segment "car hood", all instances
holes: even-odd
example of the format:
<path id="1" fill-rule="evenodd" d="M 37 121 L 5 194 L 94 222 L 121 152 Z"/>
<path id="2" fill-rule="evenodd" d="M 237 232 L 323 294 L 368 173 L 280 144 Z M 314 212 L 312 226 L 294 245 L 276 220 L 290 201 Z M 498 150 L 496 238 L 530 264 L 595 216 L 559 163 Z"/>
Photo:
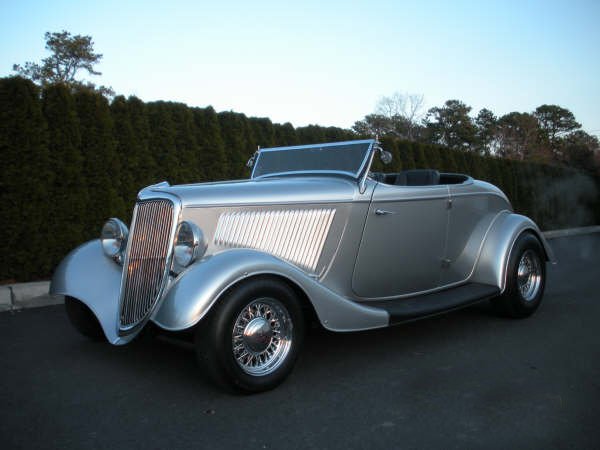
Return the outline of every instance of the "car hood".
<path id="1" fill-rule="evenodd" d="M 358 198 L 359 194 L 356 181 L 341 177 L 330 176 L 326 177 L 308 176 L 286 176 L 257 179 L 177 185 L 172 186 L 165 182 L 150 186 L 140 191 L 139 198 L 151 198 L 154 193 L 165 193 L 173 195 L 180 199 L 183 207 L 258 204 L 313 203 L 344 202 L 349 202 Z"/>

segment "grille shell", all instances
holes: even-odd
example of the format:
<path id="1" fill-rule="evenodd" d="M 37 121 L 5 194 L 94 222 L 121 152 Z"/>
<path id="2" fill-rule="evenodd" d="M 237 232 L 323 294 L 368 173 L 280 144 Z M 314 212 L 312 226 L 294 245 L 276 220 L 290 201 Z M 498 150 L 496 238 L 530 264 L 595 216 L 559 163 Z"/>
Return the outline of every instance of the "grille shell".
<path id="1" fill-rule="evenodd" d="M 167 278 L 171 257 L 171 251 L 174 237 L 177 214 L 175 204 L 171 200 L 163 198 L 140 201 L 135 206 L 125 262 L 121 287 L 120 316 L 120 331 L 127 331 L 134 328 L 148 317 L 159 299 Z"/>

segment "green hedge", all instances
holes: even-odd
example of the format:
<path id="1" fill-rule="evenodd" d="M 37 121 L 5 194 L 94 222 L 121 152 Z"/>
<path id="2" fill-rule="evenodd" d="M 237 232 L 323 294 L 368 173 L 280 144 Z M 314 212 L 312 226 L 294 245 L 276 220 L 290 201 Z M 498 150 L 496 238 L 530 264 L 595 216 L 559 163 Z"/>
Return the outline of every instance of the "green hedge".
<path id="1" fill-rule="evenodd" d="M 18 77 L 0 78 L 0 146 L 2 157 L 0 192 L 2 207 L 0 281 L 48 278 L 56 264 L 75 246 L 98 235 L 102 223 L 109 217 L 117 216 L 129 221 L 137 192 L 144 186 L 166 179 L 173 184 L 248 177 L 246 161 L 259 145 L 263 147 L 346 140 L 358 138 L 351 131 L 333 127 L 310 126 L 295 128 L 289 123 L 275 124 L 266 118 L 249 118 L 242 114 L 231 112 L 218 113 L 212 108 L 192 108 L 180 103 L 162 102 L 145 103 L 134 97 L 117 97 L 110 103 L 101 95 L 85 90 L 74 93 L 63 85 L 50 86 L 42 91 L 30 81 Z M 487 158 L 439 147 L 384 139 L 383 146 L 394 154 L 394 161 L 385 171 L 424 167 L 434 167 L 444 171 L 467 173 L 500 186 L 511 199 L 516 210 L 530 216 L 546 229 L 599 223 L 598 181 L 568 169 Z"/>

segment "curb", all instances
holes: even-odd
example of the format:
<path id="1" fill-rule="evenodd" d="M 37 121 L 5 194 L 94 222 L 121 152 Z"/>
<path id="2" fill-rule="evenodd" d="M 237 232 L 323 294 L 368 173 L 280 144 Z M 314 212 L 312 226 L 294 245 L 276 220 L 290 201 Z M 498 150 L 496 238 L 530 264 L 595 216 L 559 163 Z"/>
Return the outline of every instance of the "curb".
<path id="1" fill-rule="evenodd" d="M 50 296 L 49 291 L 50 281 L 41 281 L 39 282 L 20 283 L 0 286 L 0 311 L 10 311 L 59 304 L 64 302 L 63 296 Z"/>
<path id="2" fill-rule="evenodd" d="M 595 233 L 600 232 L 600 226 L 589 226 L 585 227 L 573 228 L 567 229 L 546 231 L 542 233 L 546 239 L 553 239 L 563 237 L 574 236 Z"/>
<path id="3" fill-rule="evenodd" d="M 53 296 L 49 294 L 50 281 L 42 281 L 38 282 L 20 283 L 0 286 L 0 312 L 55 305 L 64 303 L 64 296 Z M 542 233 L 546 239 L 552 239 L 582 235 L 596 233 L 600 232 L 600 226 L 589 226 L 585 227 L 546 231 Z"/>

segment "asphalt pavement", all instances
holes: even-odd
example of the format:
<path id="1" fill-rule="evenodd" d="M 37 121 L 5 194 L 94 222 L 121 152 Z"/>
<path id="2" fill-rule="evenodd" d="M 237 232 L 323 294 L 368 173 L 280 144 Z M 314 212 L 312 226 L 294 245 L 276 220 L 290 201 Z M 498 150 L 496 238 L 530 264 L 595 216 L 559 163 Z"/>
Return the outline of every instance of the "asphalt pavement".
<path id="1" fill-rule="evenodd" d="M 61 305 L 0 313 L 0 448 L 99 448 L 155 449 L 195 448 L 386 448 L 541 448 L 600 449 L 600 233 L 551 240 L 560 264 L 549 268 L 547 291 L 540 310 L 530 319 L 514 320 L 495 317 L 486 304 L 389 329 L 349 334 L 337 334 L 311 329 L 301 358 L 289 379 L 274 391 L 252 396 L 237 396 L 221 392 L 201 376 L 190 347 L 162 339 L 141 339 L 124 348 L 89 342 L 72 330 Z"/>

